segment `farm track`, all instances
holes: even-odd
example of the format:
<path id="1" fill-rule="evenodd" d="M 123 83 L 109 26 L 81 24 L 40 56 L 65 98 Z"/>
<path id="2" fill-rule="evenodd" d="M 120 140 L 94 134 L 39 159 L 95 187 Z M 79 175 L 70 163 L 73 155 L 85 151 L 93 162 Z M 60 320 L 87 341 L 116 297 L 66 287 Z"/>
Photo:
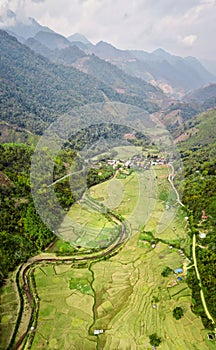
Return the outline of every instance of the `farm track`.
<path id="1" fill-rule="evenodd" d="M 200 295 L 204 310 L 208 319 L 211 320 L 214 325 L 215 325 L 215 322 L 208 309 L 205 298 L 201 281 L 201 279 L 197 263 L 196 254 L 196 234 L 193 234 L 192 253 L 194 265 L 195 270 L 197 278 L 199 282 L 200 290 Z M 174 174 L 174 168 L 172 164 L 169 164 L 172 170 L 172 173 L 168 175 L 168 180 L 170 183 L 172 187 L 175 192 L 177 197 L 177 201 L 181 206 L 185 208 L 185 205 L 181 202 L 179 194 L 173 182 L 172 177 Z M 216 326 L 214 330 L 216 333 Z"/>
<path id="2" fill-rule="evenodd" d="M 107 248 L 104 249 L 96 254 L 90 253 L 85 256 L 77 256 L 75 255 L 68 257 L 65 256 L 59 257 L 53 254 L 53 257 L 43 255 L 39 255 L 29 259 L 27 263 L 26 263 L 18 270 L 16 278 L 17 282 L 21 276 L 22 283 L 22 287 L 25 294 L 27 298 L 30 309 L 28 313 L 29 315 L 28 319 L 29 319 L 28 325 L 26 327 L 26 331 L 22 333 L 17 341 L 14 346 L 13 340 L 16 338 L 20 327 L 15 327 L 14 333 L 13 333 L 10 344 L 8 345 L 7 350 L 20 350 L 29 332 L 30 328 L 33 323 L 35 314 L 38 315 L 39 306 L 39 302 L 38 298 L 33 297 L 37 295 L 35 287 L 32 293 L 32 286 L 30 286 L 29 275 L 33 266 L 33 265 L 46 262 L 49 263 L 64 262 L 71 263 L 91 261 L 97 261 L 103 258 L 108 256 L 114 252 L 121 247 L 122 243 L 128 239 L 127 227 L 125 223 L 120 221 L 113 213 L 109 213 L 110 217 L 115 221 L 122 225 L 121 236 Z M 101 206 L 90 200 L 89 196 L 87 200 L 90 205 L 91 205 L 97 210 L 101 210 Z M 19 292 L 19 296 L 20 300 L 23 298 L 22 291 L 18 288 Z M 18 314 L 20 318 L 20 312 L 23 314 L 22 309 Z M 20 322 L 20 319 L 16 321 Z"/>
<path id="3" fill-rule="evenodd" d="M 206 316 L 207 316 L 209 320 L 211 320 L 214 325 L 215 325 L 215 322 L 208 309 L 205 298 L 202 286 L 200 275 L 198 268 L 196 256 L 196 236 L 194 233 L 193 238 L 193 243 L 192 248 L 193 260 L 196 273 L 198 281 L 199 281 L 200 290 L 200 294 L 204 310 L 205 310 Z M 214 330 L 216 333 L 216 328 Z"/>
<path id="4" fill-rule="evenodd" d="M 85 168 L 83 166 L 82 169 L 78 171 L 71 173 L 67 174 L 53 182 L 52 184 L 48 185 L 48 187 L 54 186 L 56 184 L 64 180 L 65 178 L 70 177 L 73 175 L 75 175 L 79 174 L 84 171 Z"/>

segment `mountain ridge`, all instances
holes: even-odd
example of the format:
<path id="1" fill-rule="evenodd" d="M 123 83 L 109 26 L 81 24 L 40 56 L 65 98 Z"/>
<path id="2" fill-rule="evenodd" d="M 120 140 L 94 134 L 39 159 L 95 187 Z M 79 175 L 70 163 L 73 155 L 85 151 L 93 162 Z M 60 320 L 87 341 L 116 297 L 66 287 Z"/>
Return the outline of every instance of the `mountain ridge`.
<path id="1" fill-rule="evenodd" d="M 59 46 L 69 46 L 71 42 L 88 55 L 93 54 L 104 60 L 116 65 L 130 75 L 143 79 L 150 83 L 163 89 L 165 93 L 170 93 L 180 97 L 191 90 L 199 88 L 207 84 L 216 82 L 216 76 L 208 71 L 201 63 L 201 62 L 193 57 L 182 57 L 173 55 L 161 48 L 159 48 L 149 53 L 143 50 L 121 50 L 109 43 L 102 40 L 94 45 L 83 35 L 79 33 L 72 34 L 67 38 L 55 32 L 49 28 L 41 25 L 32 18 L 26 20 L 26 23 L 20 23 L 16 18 L 15 13 L 9 12 L 8 15 L 9 19 L 13 21 L 14 26 L 5 26 L 6 30 L 13 34 L 22 42 L 30 37 L 36 37 L 37 40 L 38 32 L 46 33 L 48 39 L 42 42 L 49 48 L 55 49 L 59 47 L 53 42 L 61 37 L 61 43 Z M 52 36 L 52 32 L 55 39 L 51 40 Z M 1 19 L 2 23 L 3 26 L 3 19 Z"/>
<path id="2" fill-rule="evenodd" d="M 8 32 L 13 33 L 13 35 L 17 37 L 17 39 L 22 38 L 22 40 L 25 40 L 37 34 L 39 31 L 54 32 L 53 30 L 46 26 L 44 26 L 38 23 L 34 18 L 30 17 L 20 20 L 13 11 L 9 10 L 8 9 L 5 15 L 6 16 L 1 16 L 0 19 L 0 29 L 4 30 Z M 9 25 L 5 25 L 5 21 L 9 23 Z"/>
<path id="3" fill-rule="evenodd" d="M 134 105 L 152 112 L 159 108 L 157 104 L 150 101 L 148 97 L 134 94 L 120 94 L 111 87 L 99 80 L 73 67 L 51 63 L 48 59 L 40 55 L 36 54 L 28 47 L 18 42 L 16 38 L 10 36 L 7 32 L 0 30 L 0 36 L 1 44 L 0 48 L 1 60 L 1 84 L 0 97 L 1 101 L 0 108 L 1 116 L 2 120 L 6 121 L 39 134 L 59 115 L 67 112 L 76 107 L 89 103 L 105 102 L 106 99 Z"/>

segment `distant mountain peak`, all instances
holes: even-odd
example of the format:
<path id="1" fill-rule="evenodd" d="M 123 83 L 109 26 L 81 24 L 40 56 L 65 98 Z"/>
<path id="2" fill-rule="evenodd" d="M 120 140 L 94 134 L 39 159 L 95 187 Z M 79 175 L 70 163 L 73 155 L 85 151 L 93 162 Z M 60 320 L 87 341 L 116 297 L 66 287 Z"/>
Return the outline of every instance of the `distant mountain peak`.
<path id="1" fill-rule="evenodd" d="M 0 28 L 4 30 L 5 30 L 18 38 L 21 37 L 25 39 L 27 39 L 34 36 L 35 35 L 40 31 L 53 32 L 51 29 L 38 23 L 34 18 L 30 17 L 21 17 L 9 9 L 6 9 L 0 17 Z"/>
<path id="2" fill-rule="evenodd" d="M 12 11 L 8 9 L 5 11 L 3 11 L 0 17 L 0 28 L 3 29 L 7 26 L 9 25 L 13 25 L 15 23 L 16 19 L 16 14 Z"/>
<path id="3" fill-rule="evenodd" d="M 163 49 L 161 48 L 159 48 L 155 50 L 151 53 L 162 58 L 166 59 L 171 57 L 172 55 Z"/>
<path id="4" fill-rule="evenodd" d="M 111 44 L 102 40 L 101 40 L 95 44 L 97 45 L 95 46 L 105 46 L 115 48 L 112 44 Z"/>
<path id="5" fill-rule="evenodd" d="M 85 36 L 79 33 L 75 33 L 71 35 L 66 38 L 71 42 L 80 42 L 86 45 L 91 44 L 92 44 Z"/>

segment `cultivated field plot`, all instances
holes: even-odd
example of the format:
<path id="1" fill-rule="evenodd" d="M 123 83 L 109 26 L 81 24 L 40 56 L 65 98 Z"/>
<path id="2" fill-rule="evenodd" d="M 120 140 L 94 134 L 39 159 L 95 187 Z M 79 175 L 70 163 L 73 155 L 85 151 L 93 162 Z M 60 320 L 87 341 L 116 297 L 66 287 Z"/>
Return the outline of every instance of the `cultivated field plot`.
<path id="1" fill-rule="evenodd" d="M 95 322 L 91 329 L 103 329 L 106 331 L 99 336 L 99 349 L 103 349 L 107 350 L 112 349 L 151 349 L 149 342 L 149 335 L 155 333 L 161 337 L 162 342 L 158 349 L 167 350 L 171 350 L 175 349 L 188 350 L 194 349 L 205 350 L 214 348 L 214 344 L 207 340 L 207 331 L 203 331 L 203 326 L 200 319 L 195 316 L 191 311 L 191 294 L 186 284 L 182 282 L 171 288 L 166 287 L 169 279 L 162 277 L 161 273 L 164 267 L 168 265 L 172 268 L 178 267 L 181 263 L 180 258 L 176 252 L 169 249 L 166 245 L 159 243 L 156 248 L 145 254 L 145 249 L 135 247 L 135 235 L 122 251 L 116 256 L 105 262 L 96 263 L 93 267 L 95 279 L 92 286 L 96 294 L 96 301 L 94 309 L 95 315 Z M 172 311 L 177 306 L 181 306 L 184 311 L 184 316 L 178 321 L 173 318 Z"/>
<path id="2" fill-rule="evenodd" d="M 130 224 L 133 231 L 135 232 L 141 228 L 147 221 L 156 204 L 157 196 L 157 184 L 155 180 L 155 175 L 153 170 L 146 170 L 144 171 L 135 171 L 130 175 L 123 179 L 113 179 L 97 185 L 90 189 L 90 195 L 95 199 L 102 202 L 104 205 L 122 215 Z"/>
<path id="3" fill-rule="evenodd" d="M 128 160 L 129 158 L 134 156 L 135 155 L 139 155 L 143 154 L 142 149 L 142 147 L 131 145 L 123 145 L 121 146 L 113 147 L 109 150 L 111 151 L 114 152 L 112 151 L 116 152 L 116 154 L 114 158 L 117 159 L 124 161 Z M 91 159 L 93 160 L 97 160 L 104 156 L 107 156 L 107 153 L 102 153 L 98 156 L 96 156 Z"/>
<path id="4" fill-rule="evenodd" d="M 132 146 L 134 145 L 130 145 L 128 146 L 124 146 L 114 147 L 113 150 L 118 153 L 117 154 L 115 157 L 116 159 L 127 160 L 133 156 L 136 155 L 141 155 L 142 153 L 142 147 Z"/>
<path id="5" fill-rule="evenodd" d="M 207 331 L 203 330 L 203 326 L 200 319 L 191 312 L 191 291 L 183 280 L 169 289 L 170 280 L 177 279 L 173 272 L 169 277 L 162 277 L 161 273 L 166 265 L 173 269 L 182 266 L 183 261 L 175 249 L 171 249 L 166 245 L 159 242 L 154 249 L 137 247 L 138 235 L 134 235 L 117 255 L 105 261 L 97 262 L 91 266 L 91 271 L 86 268 L 76 269 L 64 264 L 47 265 L 36 268 L 35 275 L 37 290 L 40 300 L 39 314 L 35 336 L 32 347 L 33 350 L 44 349 L 90 349 L 121 350 L 130 349 L 139 350 L 143 349 L 150 350 L 149 335 L 155 332 L 161 339 L 160 350 L 203 350 L 214 349 L 214 344 L 207 339 Z M 185 315 L 178 321 L 173 318 L 172 311 L 177 306 L 182 306 Z M 97 328 L 103 330 L 103 334 L 96 336 L 92 335 Z"/>
<path id="6" fill-rule="evenodd" d="M 94 300 L 91 286 L 92 274 L 86 269 L 72 269 L 69 265 L 47 265 L 36 269 L 35 274 L 37 292 L 40 298 L 40 310 L 37 325 L 37 329 L 31 349 L 38 350 L 42 349 L 46 350 L 50 349 L 54 350 L 65 349 L 83 350 L 88 349 L 92 350 L 96 348 L 95 337 L 89 336 L 88 330 L 91 325 L 93 317 L 92 311 Z"/>
<path id="7" fill-rule="evenodd" d="M 110 180 L 97 185 L 91 188 L 90 188 L 89 192 L 91 196 L 92 197 L 98 201 L 103 203 L 106 207 L 112 210 L 117 208 L 119 206 L 123 199 L 124 193 L 124 182 L 118 179 L 114 178 Z"/>
<path id="8" fill-rule="evenodd" d="M 0 300 L 1 298 L 0 315 L 0 349 L 2 350 L 6 349 L 12 335 L 18 312 L 18 306 L 19 304 L 17 292 L 14 285 L 13 280 L 15 279 L 15 275 L 14 272 L 10 279 L 4 287 L 2 287 L 1 291 Z"/>
<path id="9" fill-rule="evenodd" d="M 67 237 L 67 241 L 71 242 L 78 246 L 88 247 L 86 248 L 104 247 L 108 246 L 119 233 L 120 231 L 120 227 L 117 223 L 113 221 L 108 219 L 104 214 L 99 212 L 92 208 L 86 203 L 82 202 L 82 203 L 76 202 L 70 209 L 68 213 L 69 217 L 72 220 L 67 224 L 68 219 L 66 218 L 61 227 L 61 231 L 64 237 L 68 236 Z"/>
<path id="10" fill-rule="evenodd" d="M 173 240 L 181 238 L 186 240 L 187 234 L 185 229 L 186 224 L 183 213 L 176 200 L 176 195 L 167 179 L 168 177 L 169 171 L 168 167 L 164 166 L 155 166 L 154 169 L 155 176 L 157 177 L 157 200 L 154 209 L 149 216 L 146 226 L 146 231 L 153 231 L 156 236 L 162 239 L 169 240 Z"/>

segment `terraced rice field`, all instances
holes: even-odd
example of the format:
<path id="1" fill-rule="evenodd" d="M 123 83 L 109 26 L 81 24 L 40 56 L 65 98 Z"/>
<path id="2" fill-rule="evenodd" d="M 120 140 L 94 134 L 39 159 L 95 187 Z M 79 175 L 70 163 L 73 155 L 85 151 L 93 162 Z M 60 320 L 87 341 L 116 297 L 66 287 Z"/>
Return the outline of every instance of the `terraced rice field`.
<path id="1" fill-rule="evenodd" d="M 17 318 L 17 314 L 19 301 L 18 298 L 14 283 L 13 284 L 14 277 L 14 273 L 10 278 L 5 286 L 1 289 L 1 293 L 0 298 L 1 299 L 0 314 L 1 325 L 0 332 L 0 349 L 3 350 L 5 349 L 5 345 L 8 344 L 11 337 L 13 333 L 14 325 Z"/>
<path id="2" fill-rule="evenodd" d="M 166 287 L 170 278 L 175 278 L 174 275 L 168 278 L 161 277 L 161 272 L 164 266 L 168 265 L 172 268 L 175 268 L 183 263 L 176 251 L 171 250 L 165 245 L 160 243 L 154 250 L 150 250 L 147 254 L 144 249 L 135 247 L 137 237 L 135 235 L 132 239 L 120 253 L 106 262 L 101 262 L 96 264 L 91 268 L 94 272 L 95 279 L 92 285 L 96 294 L 96 300 L 94 311 L 96 316 L 94 324 L 92 328 L 105 329 L 105 333 L 99 336 L 99 349 L 151 349 L 148 336 L 153 333 L 157 333 L 161 337 L 162 342 L 159 348 L 164 350 L 179 349 L 209 349 L 210 345 L 206 335 L 201 332 L 203 328 L 201 321 L 191 311 L 191 294 L 185 282 L 182 282 L 176 286 L 171 288 Z M 184 309 L 184 317 L 180 320 L 175 320 L 172 315 L 172 310 L 178 305 Z M 158 302 L 154 302 L 156 296 Z M 152 307 L 156 304 L 156 308 Z"/>
<path id="3" fill-rule="evenodd" d="M 177 239 L 181 238 L 186 240 L 188 235 L 186 228 L 187 224 L 184 219 L 184 215 L 178 205 L 176 201 L 176 196 L 167 179 L 169 172 L 169 168 L 162 166 L 155 166 L 154 169 L 155 176 L 157 177 L 157 200 L 154 209 L 150 214 L 146 223 L 146 231 L 153 231 L 155 235 L 159 238 L 167 240 Z"/>
<path id="4" fill-rule="evenodd" d="M 155 206 L 157 198 L 157 183 L 155 180 L 155 173 L 151 170 L 135 172 L 123 179 L 119 179 L 115 178 L 93 187 L 90 191 L 90 195 L 97 200 L 100 201 L 109 208 L 114 210 L 125 218 L 129 223 L 133 231 L 136 232 L 146 223 Z"/>
<path id="5" fill-rule="evenodd" d="M 104 202 L 125 217 L 132 227 L 133 234 L 116 255 L 106 260 L 89 263 L 87 268 L 77 268 L 73 265 L 62 263 L 36 265 L 34 272 L 37 292 L 40 300 L 39 313 L 33 343 L 31 349 L 36 350 L 58 349 L 91 350 L 152 350 L 148 337 L 155 332 L 161 339 L 161 343 L 158 348 L 162 350 L 211 350 L 215 349 L 215 342 L 208 341 L 207 336 L 208 331 L 204 329 L 200 318 L 193 314 L 191 310 L 191 292 L 185 281 L 188 260 L 169 244 L 159 242 L 153 247 L 150 242 L 141 239 L 139 230 L 145 223 L 145 230 L 150 231 L 156 237 L 171 241 L 187 238 L 186 225 L 183 214 L 176 205 L 175 216 L 173 221 L 166 219 L 166 226 L 163 231 L 158 230 L 158 225 L 166 210 L 166 201 L 161 194 L 162 190 L 171 193 L 167 179 L 168 169 L 163 167 L 141 173 L 135 172 L 124 179 L 114 179 L 93 187 L 89 194 L 99 201 Z M 91 232 L 91 228 L 97 228 L 101 235 L 102 227 L 111 228 L 112 223 L 108 222 L 96 212 L 78 203 L 71 208 L 69 216 Z M 172 313 L 176 306 L 182 307 L 185 315 L 179 320 L 174 319 Z M 182 281 L 178 281 L 173 269 L 184 267 Z M 167 265 L 173 270 L 168 277 L 164 277 L 160 274 Z M 104 331 L 99 335 L 94 335 L 94 331 L 100 329 Z M 117 188 L 118 196 L 114 196 L 111 192 Z M 92 237 L 92 242 L 98 236 Z"/>
<path id="6" fill-rule="evenodd" d="M 65 220 L 62 224 L 61 229 L 63 236 L 68 238 L 66 240 L 76 245 L 85 247 L 89 248 L 93 248 L 101 246 L 108 246 L 114 238 L 118 235 L 120 228 L 118 224 L 113 221 L 109 220 L 101 213 L 85 203 L 76 202 L 70 209 L 68 213 L 69 218 L 65 218 Z"/>
<path id="7" fill-rule="evenodd" d="M 95 349 L 96 339 L 92 336 L 88 336 L 88 329 L 92 322 L 92 308 L 94 303 L 94 299 L 90 284 L 92 277 L 91 273 L 86 269 L 72 269 L 67 265 L 51 265 L 36 269 L 35 274 L 35 278 L 40 299 L 40 310 L 35 337 L 31 348 L 36 350 L 43 349 L 91 349 Z M 77 287 L 74 289 L 74 284 Z"/>
<path id="8" fill-rule="evenodd" d="M 37 328 L 32 349 L 103 349 L 107 350 L 144 349 L 150 350 L 149 335 L 156 332 L 161 338 L 162 342 L 158 348 L 162 350 L 204 350 L 213 349 L 214 345 L 207 338 L 207 331 L 203 330 L 202 321 L 191 312 L 191 293 L 184 280 L 173 287 L 169 288 L 168 286 L 172 280 L 177 280 L 173 272 L 169 277 L 162 277 L 161 273 L 164 267 L 168 266 L 174 269 L 182 265 L 184 260 L 175 249 L 170 249 L 167 245 L 160 243 L 153 249 L 149 248 L 145 249 L 138 246 L 139 235 L 134 235 L 117 255 L 106 261 L 94 262 L 89 268 L 73 269 L 68 265 L 48 265 L 35 269 L 35 276 L 38 294 L 40 298 L 40 309 Z M 182 306 L 185 315 L 178 321 L 173 318 L 172 311 L 177 306 Z M 92 335 L 95 329 L 103 329 L 104 333 L 97 336 Z"/>
<path id="9" fill-rule="evenodd" d="M 102 183 L 95 186 L 89 190 L 91 196 L 97 200 L 98 201 L 102 203 L 108 208 L 113 210 L 114 209 L 118 208 L 123 198 L 124 194 L 124 185 L 122 181 L 116 178 L 114 178 L 110 180 Z"/>

